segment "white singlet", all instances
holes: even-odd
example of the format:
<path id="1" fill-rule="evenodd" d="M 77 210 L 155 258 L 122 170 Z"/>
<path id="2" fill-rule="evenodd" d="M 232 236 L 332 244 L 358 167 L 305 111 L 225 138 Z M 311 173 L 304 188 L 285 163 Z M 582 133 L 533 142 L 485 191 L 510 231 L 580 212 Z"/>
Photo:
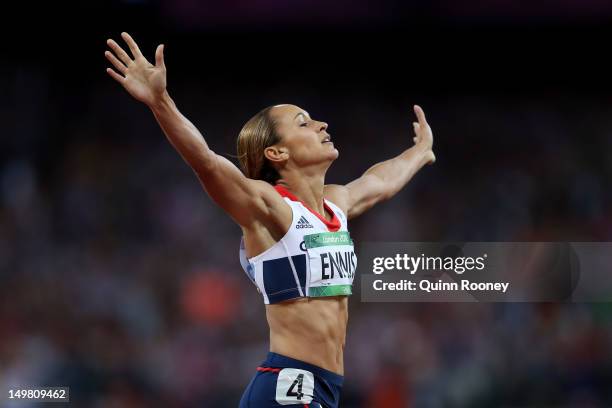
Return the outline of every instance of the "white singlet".
<path id="1" fill-rule="evenodd" d="M 242 267 L 263 296 L 265 304 L 272 304 L 301 297 L 317 297 L 347 295 L 352 294 L 352 285 L 357 265 L 357 261 L 352 240 L 348 232 L 346 215 L 333 203 L 324 198 L 324 206 L 334 216 L 331 222 L 310 209 L 282 186 L 276 185 L 276 189 L 291 207 L 293 216 L 291 226 L 282 239 L 259 255 L 247 259 L 243 238 L 241 238 L 239 257 Z"/>

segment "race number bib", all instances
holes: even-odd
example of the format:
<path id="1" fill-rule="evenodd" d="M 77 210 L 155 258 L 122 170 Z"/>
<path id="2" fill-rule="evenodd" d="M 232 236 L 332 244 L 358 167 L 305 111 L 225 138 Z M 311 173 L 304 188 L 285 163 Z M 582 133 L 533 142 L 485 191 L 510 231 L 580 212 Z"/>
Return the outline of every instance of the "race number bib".
<path id="1" fill-rule="evenodd" d="M 343 295 L 350 295 L 352 291 L 352 285 L 357 265 L 357 260 L 354 250 L 353 242 L 348 231 L 324 232 L 304 236 L 304 243 L 309 258 L 310 272 L 310 284 L 307 296 L 314 297 L 319 297 Z"/>
<path id="2" fill-rule="evenodd" d="M 281 405 L 308 404 L 311 402 L 314 396 L 314 377 L 312 373 L 305 370 L 290 368 L 283 368 L 278 374 L 276 390 L 276 401 Z"/>

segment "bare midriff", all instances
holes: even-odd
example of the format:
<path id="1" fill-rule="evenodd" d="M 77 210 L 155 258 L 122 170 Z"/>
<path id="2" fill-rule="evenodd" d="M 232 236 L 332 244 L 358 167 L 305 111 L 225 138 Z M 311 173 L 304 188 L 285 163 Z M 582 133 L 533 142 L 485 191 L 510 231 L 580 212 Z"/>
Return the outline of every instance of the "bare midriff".
<path id="1" fill-rule="evenodd" d="M 343 353 L 345 344 L 348 315 L 348 300 L 346 296 L 335 296 L 319 298 L 302 298 L 270 305 L 266 305 L 266 313 L 270 331 L 270 351 L 314 365 L 344 376 Z"/>

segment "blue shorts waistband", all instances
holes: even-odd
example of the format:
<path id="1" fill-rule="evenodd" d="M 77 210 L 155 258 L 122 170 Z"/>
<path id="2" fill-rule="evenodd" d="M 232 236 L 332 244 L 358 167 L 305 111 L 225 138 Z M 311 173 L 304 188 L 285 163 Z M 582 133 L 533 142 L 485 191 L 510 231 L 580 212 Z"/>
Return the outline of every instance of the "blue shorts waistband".
<path id="1" fill-rule="evenodd" d="M 266 360 L 261 365 L 266 367 L 293 368 L 307 370 L 331 383 L 332 384 L 342 388 L 344 376 L 338 374 L 315 365 L 314 365 L 273 352 L 268 352 Z"/>

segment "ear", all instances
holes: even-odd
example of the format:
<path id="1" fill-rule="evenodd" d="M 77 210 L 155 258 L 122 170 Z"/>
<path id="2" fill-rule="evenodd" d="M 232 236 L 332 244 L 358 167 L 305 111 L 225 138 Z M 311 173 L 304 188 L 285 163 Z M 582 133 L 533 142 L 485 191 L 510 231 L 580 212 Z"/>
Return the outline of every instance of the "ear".
<path id="1" fill-rule="evenodd" d="M 289 157 L 289 153 L 287 147 L 281 147 L 274 145 L 264 149 L 264 156 L 271 162 L 280 164 L 286 161 Z"/>

